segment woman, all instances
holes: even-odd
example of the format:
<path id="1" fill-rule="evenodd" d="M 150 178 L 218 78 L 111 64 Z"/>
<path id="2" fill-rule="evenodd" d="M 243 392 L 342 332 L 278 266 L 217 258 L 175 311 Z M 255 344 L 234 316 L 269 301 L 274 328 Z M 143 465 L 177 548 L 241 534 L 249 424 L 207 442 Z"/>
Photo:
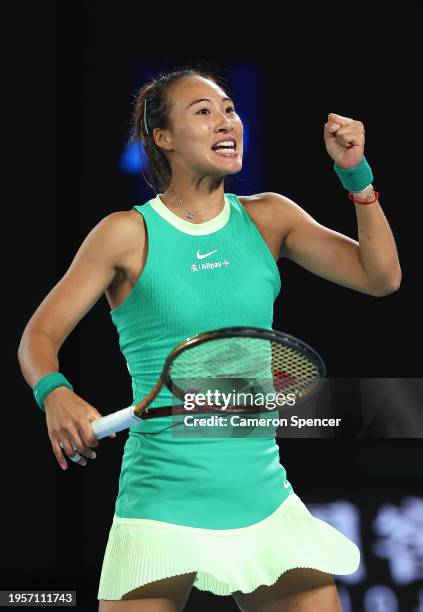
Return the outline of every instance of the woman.
<path id="1" fill-rule="evenodd" d="M 290 199 L 273 192 L 240 197 L 224 191 L 224 176 L 242 170 L 243 126 L 232 101 L 216 77 L 188 67 L 162 76 L 139 89 L 135 106 L 135 140 L 143 141 L 157 185 L 157 196 L 141 206 L 107 215 L 86 237 L 67 273 L 35 312 L 24 333 L 19 351 L 22 370 L 40 406 L 45 408 L 49 435 L 58 462 L 66 469 L 65 455 L 84 465 L 98 443 L 93 436 L 90 422 L 102 414 L 74 393 L 71 384 L 58 373 L 58 349 L 75 326 L 105 291 L 131 378 L 134 405 L 150 390 L 159 375 L 164 357 L 175 344 L 195 333 L 218 327 L 248 325 L 272 328 L 273 303 L 281 287 L 276 261 L 283 256 L 332 281 L 373 296 L 387 295 L 399 287 L 401 274 L 394 239 L 377 200 L 369 206 L 356 205 L 360 243 L 320 225 Z M 240 609 L 252 612 L 341 610 L 332 574 L 347 574 L 356 571 L 360 557 L 356 545 L 328 524 L 311 515 L 286 478 L 274 437 L 255 439 L 183 439 L 172 436 L 172 417 L 160 415 L 160 408 L 172 404 L 172 394 L 165 388 L 152 404 L 154 416 L 131 428 L 125 446 L 114 518 L 104 558 L 98 596 L 100 612 L 182 610 L 193 586 L 222 595 L 232 594 Z M 363 167 L 364 124 L 331 113 L 323 129 L 326 147 L 344 184 L 354 188 L 357 203 L 375 200 L 371 182 L 360 184 L 370 171 L 356 172 Z M 58 376 L 54 389 L 41 390 L 47 376 Z"/>

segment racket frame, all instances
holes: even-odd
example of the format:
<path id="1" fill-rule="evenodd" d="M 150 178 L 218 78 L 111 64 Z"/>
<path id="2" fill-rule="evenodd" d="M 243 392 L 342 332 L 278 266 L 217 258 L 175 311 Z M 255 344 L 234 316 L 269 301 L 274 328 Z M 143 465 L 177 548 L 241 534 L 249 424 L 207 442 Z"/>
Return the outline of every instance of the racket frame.
<path id="1" fill-rule="evenodd" d="M 275 330 L 251 326 L 231 326 L 203 332 L 187 338 L 172 349 L 166 358 L 158 380 L 149 393 L 139 403 L 115 412 L 92 422 L 93 431 L 98 440 L 114 432 L 120 431 L 142 421 L 141 413 L 149 411 L 148 407 L 165 385 L 179 399 L 184 399 L 183 393 L 172 380 L 170 376 L 170 368 L 172 363 L 182 352 L 211 340 L 216 340 L 234 337 L 243 337 L 258 338 L 271 341 L 289 346 L 312 361 L 318 370 L 320 377 L 317 381 L 312 391 L 308 393 L 307 397 L 313 395 L 321 385 L 326 375 L 326 367 L 318 352 L 305 342 L 287 333 Z"/>
<path id="2" fill-rule="evenodd" d="M 203 332 L 188 338 L 173 349 L 166 358 L 160 378 L 165 386 L 177 397 L 181 399 L 185 399 L 184 392 L 170 377 L 170 371 L 171 365 L 175 358 L 185 351 L 195 346 L 198 346 L 210 340 L 216 340 L 234 337 L 244 337 L 257 338 L 276 342 L 288 346 L 313 362 L 319 374 L 319 379 L 317 379 L 312 390 L 308 392 L 304 398 L 300 398 L 296 400 L 296 404 L 314 395 L 321 386 L 326 374 L 326 367 L 321 357 L 318 352 L 305 342 L 287 333 L 277 330 L 267 329 L 251 326 L 232 326 Z M 135 412 L 138 413 L 138 406 Z"/>

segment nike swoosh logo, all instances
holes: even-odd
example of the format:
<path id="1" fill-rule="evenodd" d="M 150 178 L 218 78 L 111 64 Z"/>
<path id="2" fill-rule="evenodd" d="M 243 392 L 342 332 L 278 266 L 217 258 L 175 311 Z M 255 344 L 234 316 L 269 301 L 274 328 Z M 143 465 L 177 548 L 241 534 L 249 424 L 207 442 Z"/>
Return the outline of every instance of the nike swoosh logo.
<path id="1" fill-rule="evenodd" d="M 208 253 L 204 254 L 200 254 L 199 250 L 197 251 L 197 255 L 196 253 L 198 259 L 202 259 L 205 258 L 218 251 L 218 249 L 216 249 Z"/>
<path id="2" fill-rule="evenodd" d="M 285 488 L 289 488 L 290 484 L 288 481 L 284 481 L 284 486 Z"/>

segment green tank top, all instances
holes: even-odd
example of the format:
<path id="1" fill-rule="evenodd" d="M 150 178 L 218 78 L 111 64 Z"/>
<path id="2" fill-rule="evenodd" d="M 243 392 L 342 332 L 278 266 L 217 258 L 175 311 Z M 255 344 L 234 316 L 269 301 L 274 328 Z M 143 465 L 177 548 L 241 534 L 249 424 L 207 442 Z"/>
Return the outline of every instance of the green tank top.
<path id="1" fill-rule="evenodd" d="M 220 327 L 249 325 L 272 329 L 273 303 L 281 288 L 278 268 L 268 246 L 236 195 L 226 192 L 224 209 L 215 217 L 206 223 L 194 224 L 172 213 L 157 196 L 142 205 L 134 207 L 144 218 L 148 239 L 148 254 L 144 270 L 128 297 L 110 313 L 119 335 L 119 344 L 132 380 L 133 404 L 138 403 L 151 389 L 158 379 L 166 356 L 175 345 L 194 334 Z M 117 517 L 153 519 L 188 526 L 210 529 L 226 529 L 248 526 L 267 517 L 294 491 L 279 460 L 279 452 L 273 431 L 266 437 L 208 438 L 174 437 L 174 422 L 170 416 L 145 420 L 130 428 L 124 451 L 115 510 Z M 165 387 L 152 403 L 152 407 L 181 403 Z"/>
<path id="2" fill-rule="evenodd" d="M 144 269 L 128 297 L 117 307 L 111 310 L 110 314 L 119 336 L 119 345 L 131 377 L 134 404 L 138 403 L 152 388 L 160 375 L 166 355 L 179 343 L 195 334 L 216 328 L 232 326 L 253 326 L 272 329 L 273 303 L 280 291 L 281 283 L 279 271 L 270 249 L 236 195 L 225 192 L 225 205 L 221 212 L 210 221 L 194 224 L 181 218 L 170 211 L 161 200 L 159 195 L 143 204 L 133 206 L 144 218 L 148 239 L 148 253 Z M 181 403 L 167 388 L 163 388 L 149 408 Z M 131 427 L 130 432 L 157 431 L 157 419 L 150 419 Z M 158 419 L 162 425 L 165 418 Z"/>

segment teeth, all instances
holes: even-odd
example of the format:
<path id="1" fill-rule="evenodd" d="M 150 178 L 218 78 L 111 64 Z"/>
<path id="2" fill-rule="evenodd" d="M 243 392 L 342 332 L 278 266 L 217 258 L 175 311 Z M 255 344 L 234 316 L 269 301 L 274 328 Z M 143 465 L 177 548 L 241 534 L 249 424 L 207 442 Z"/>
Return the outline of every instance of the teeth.
<path id="1" fill-rule="evenodd" d="M 234 153 L 236 153 L 236 150 L 232 148 L 219 148 L 215 149 L 215 151 L 216 154 L 222 156 L 233 156 Z"/>
<path id="2" fill-rule="evenodd" d="M 214 148 L 225 147 L 235 148 L 235 143 L 232 141 L 222 141 L 215 145 L 214 144 Z"/>

